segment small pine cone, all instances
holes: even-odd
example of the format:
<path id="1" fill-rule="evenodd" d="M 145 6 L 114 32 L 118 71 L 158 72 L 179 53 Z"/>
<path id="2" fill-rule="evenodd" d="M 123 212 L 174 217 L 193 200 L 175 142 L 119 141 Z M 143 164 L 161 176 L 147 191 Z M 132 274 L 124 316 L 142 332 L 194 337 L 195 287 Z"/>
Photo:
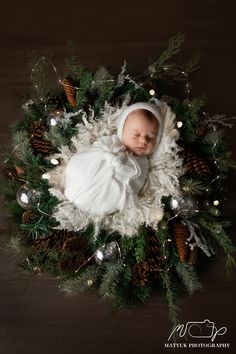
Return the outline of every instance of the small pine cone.
<path id="1" fill-rule="evenodd" d="M 186 260 L 187 254 L 187 239 L 189 236 L 189 231 L 187 227 L 182 224 L 183 223 L 177 222 L 179 223 L 174 223 L 172 227 L 173 227 L 173 232 L 176 245 L 179 257 L 181 262 L 183 262 Z"/>
<path id="2" fill-rule="evenodd" d="M 59 267 L 61 271 L 66 272 L 74 272 L 80 268 L 85 262 L 86 264 L 86 260 L 87 259 L 83 258 L 78 259 L 77 257 L 73 257 L 68 259 L 67 259 L 59 263 Z"/>
<path id="3" fill-rule="evenodd" d="M 52 146 L 50 142 L 46 140 L 38 138 L 32 138 L 31 143 L 31 144 L 34 149 L 35 150 L 40 153 L 47 154 L 51 152 L 52 150 Z"/>
<path id="4" fill-rule="evenodd" d="M 66 99 L 62 97 L 58 96 L 53 96 L 49 99 L 48 103 L 50 106 L 56 109 L 62 109 L 64 106 Z"/>
<path id="5" fill-rule="evenodd" d="M 42 121 L 34 121 L 36 122 L 32 122 L 29 128 L 29 133 L 31 137 L 32 138 L 42 138 L 44 133 L 46 130 L 46 128 Z"/>
<path id="6" fill-rule="evenodd" d="M 39 250 L 43 248 L 45 249 L 49 249 L 51 248 L 50 245 L 50 236 L 46 237 L 37 239 L 34 243 L 34 246 L 36 250 Z"/>
<path id="7" fill-rule="evenodd" d="M 75 101 L 75 96 L 76 90 L 73 85 L 70 79 L 66 78 L 65 78 L 62 83 L 63 83 L 64 90 L 68 101 L 70 105 L 74 108 L 76 108 L 77 104 L 76 99 Z"/>
<path id="8" fill-rule="evenodd" d="M 51 234 L 50 239 L 51 237 L 50 247 L 54 247 L 56 246 L 60 248 L 64 248 L 63 247 L 66 241 L 67 240 L 71 239 L 75 236 L 75 232 L 66 230 L 64 229 L 54 229 Z"/>
<path id="9" fill-rule="evenodd" d="M 191 250 L 190 250 L 188 263 L 191 265 L 192 265 L 196 264 L 198 255 L 198 247 L 196 246 Z"/>
<path id="10" fill-rule="evenodd" d="M 30 210 L 25 211 L 22 215 L 22 222 L 23 224 L 27 224 L 35 220 L 35 214 Z"/>
<path id="11" fill-rule="evenodd" d="M 68 231 L 63 229 L 53 229 L 50 235 L 44 238 L 39 238 L 41 239 L 36 240 L 34 246 L 38 249 L 42 247 L 42 246 L 47 248 L 50 249 L 54 248 L 55 247 L 59 248 L 59 249 L 63 247 L 63 245 L 66 240 L 67 239 L 71 238 L 76 234 L 72 231 Z"/>
<path id="12" fill-rule="evenodd" d="M 139 263 L 138 263 L 134 265 L 133 269 L 132 280 L 132 284 L 135 285 L 144 286 L 145 284 L 148 280 L 148 276 L 150 269 L 150 267 L 147 261 Z"/>
<path id="13" fill-rule="evenodd" d="M 190 150 L 189 151 L 188 149 L 183 151 L 183 156 L 184 162 L 187 168 L 187 172 L 191 174 L 204 175 L 208 174 L 210 170 L 208 164 L 199 156 Z"/>
<path id="14" fill-rule="evenodd" d="M 163 257 L 159 256 L 161 257 L 149 258 L 147 261 L 149 265 L 149 270 L 150 272 L 154 272 L 155 273 L 160 271 L 161 269 L 162 271 L 163 265 Z"/>
<path id="15" fill-rule="evenodd" d="M 63 250 L 70 253 L 77 253 L 85 250 L 87 244 L 84 239 L 78 236 L 74 236 L 70 238 L 66 239 L 62 246 Z"/>

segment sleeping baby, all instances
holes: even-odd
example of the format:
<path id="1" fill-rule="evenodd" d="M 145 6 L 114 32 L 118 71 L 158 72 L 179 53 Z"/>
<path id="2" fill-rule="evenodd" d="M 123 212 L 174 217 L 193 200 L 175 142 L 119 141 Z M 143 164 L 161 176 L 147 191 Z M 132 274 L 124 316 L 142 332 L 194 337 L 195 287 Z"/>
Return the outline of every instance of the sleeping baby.
<path id="1" fill-rule="evenodd" d="M 121 114 L 117 122 L 117 135 L 104 136 L 95 141 L 92 145 L 85 147 L 71 157 L 66 167 L 64 174 L 64 196 L 79 209 L 84 212 L 97 215 L 111 214 L 117 211 L 121 211 L 135 207 L 141 191 L 145 184 L 149 169 L 149 156 L 157 149 L 161 139 L 163 127 L 161 116 L 155 104 L 139 102 L 128 106 Z"/>

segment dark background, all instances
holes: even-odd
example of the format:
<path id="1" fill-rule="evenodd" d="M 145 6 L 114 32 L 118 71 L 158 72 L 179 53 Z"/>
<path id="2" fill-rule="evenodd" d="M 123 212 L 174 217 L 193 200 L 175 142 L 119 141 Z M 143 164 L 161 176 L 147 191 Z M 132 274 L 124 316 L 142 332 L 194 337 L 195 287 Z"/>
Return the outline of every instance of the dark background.
<path id="1" fill-rule="evenodd" d="M 213 114 L 236 115 L 235 87 L 236 73 L 235 0 L 205 0 L 195 1 L 179 0 L 115 1 L 102 0 L 93 3 L 88 1 L 18 1 L 9 0 L 1 3 L 0 38 L 1 49 L 0 62 L 0 135 L 1 143 L 10 146 L 10 124 L 22 118 L 21 96 L 32 92 L 29 72 L 27 68 L 29 51 L 35 50 L 39 53 L 48 49 L 54 52 L 54 63 L 62 77 L 65 69 L 64 60 L 67 55 L 67 40 L 73 40 L 78 46 L 81 63 L 93 69 L 103 64 L 119 71 L 125 58 L 134 70 L 144 70 L 147 57 L 157 57 L 165 47 L 169 37 L 180 30 L 187 34 L 182 57 L 187 57 L 198 51 L 202 51 L 201 69 L 190 78 L 193 85 L 192 96 L 205 93 L 207 98 L 207 111 Z M 24 275 L 17 266 L 18 256 L 11 253 L 6 246 L 6 240 L 10 227 L 2 206 L 1 212 L 0 285 L 0 354 L 64 354 L 79 353 L 83 354 L 144 353 L 157 353 L 171 351 L 163 347 L 170 333 L 167 308 L 160 295 L 153 296 L 149 303 L 131 310 L 114 311 L 109 301 L 101 301 L 94 292 L 87 292 L 74 297 L 63 294 L 58 291 L 59 281 L 50 275 Z M 203 290 L 190 297 L 184 295 L 179 301 L 182 322 L 193 321 L 202 321 L 206 318 L 215 322 L 216 327 L 226 326 L 228 330 L 226 335 L 217 338 L 217 342 L 231 342 L 231 349 L 221 349 L 219 352 L 231 353 L 235 347 L 235 277 L 228 280 L 223 260 L 215 264 L 202 276 Z M 234 236 L 236 225 L 234 221 L 236 174 L 232 172 L 229 179 L 229 191 L 228 200 L 223 207 L 226 219 L 233 221 L 230 235 Z M 235 127 L 226 131 L 227 142 L 236 157 Z M 213 349 L 197 349 L 197 353 L 207 352 L 218 351 Z M 193 349 L 184 350 L 189 353 L 195 353 Z M 176 353 L 185 351 L 177 348 Z"/>

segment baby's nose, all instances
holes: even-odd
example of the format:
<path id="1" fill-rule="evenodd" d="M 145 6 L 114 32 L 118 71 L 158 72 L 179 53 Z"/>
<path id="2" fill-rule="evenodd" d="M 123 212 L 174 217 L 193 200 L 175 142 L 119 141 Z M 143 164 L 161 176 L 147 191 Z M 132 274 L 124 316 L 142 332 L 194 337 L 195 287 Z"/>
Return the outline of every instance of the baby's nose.
<path id="1" fill-rule="evenodd" d="M 147 137 L 143 136 L 141 136 L 140 139 L 140 143 L 145 144 L 147 143 Z"/>

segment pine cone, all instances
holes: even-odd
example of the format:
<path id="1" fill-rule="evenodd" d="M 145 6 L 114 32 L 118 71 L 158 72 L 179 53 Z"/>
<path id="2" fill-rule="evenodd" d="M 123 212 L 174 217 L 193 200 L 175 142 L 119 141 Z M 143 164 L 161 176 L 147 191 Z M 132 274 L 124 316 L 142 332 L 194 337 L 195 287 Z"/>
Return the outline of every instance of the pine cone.
<path id="1" fill-rule="evenodd" d="M 187 239 L 189 236 L 189 232 L 188 228 L 181 223 L 182 222 L 177 222 L 172 225 L 173 228 L 173 232 L 176 245 L 179 257 L 181 262 L 184 262 L 186 259 L 188 251 L 187 244 Z"/>
<path id="2" fill-rule="evenodd" d="M 50 249 L 56 247 L 60 249 L 61 248 L 63 248 L 63 245 L 66 240 L 71 238 L 75 236 L 75 234 L 73 231 L 69 231 L 62 229 L 54 229 L 48 237 L 42 238 L 35 241 L 35 247 L 38 249 L 42 247 L 42 246 Z"/>
<path id="3" fill-rule="evenodd" d="M 62 109 L 65 104 L 66 100 L 64 97 L 58 96 L 51 96 L 48 102 L 49 105 L 55 109 Z"/>
<path id="4" fill-rule="evenodd" d="M 42 122 L 41 121 L 32 122 L 29 128 L 29 132 L 31 140 L 31 144 L 35 151 L 46 154 L 52 151 L 52 147 L 50 142 L 44 139 L 43 135 L 46 130 L 46 128 Z"/>
<path id="5" fill-rule="evenodd" d="M 196 246 L 191 250 L 190 250 L 188 263 L 191 265 L 192 265 L 196 264 L 197 260 L 198 252 L 198 247 Z"/>
<path id="6" fill-rule="evenodd" d="M 65 78 L 62 83 L 63 83 L 64 90 L 68 101 L 70 105 L 74 108 L 76 108 L 77 104 L 76 99 L 75 101 L 75 96 L 76 90 L 73 85 L 70 79 L 66 78 Z"/>
<path id="7" fill-rule="evenodd" d="M 164 261 L 160 247 L 159 241 L 154 231 L 153 230 L 149 230 L 148 243 L 147 256 L 148 254 L 147 261 L 149 265 L 150 272 L 158 272 L 163 267 Z"/>
<path id="8" fill-rule="evenodd" d="M 34 221 L 35 217 L 36 217 L 34 213 L 30 210 L 28 210 L 24 212 L 22 216 L 22 222 L 23 224 L 27 224 L 33 221 Z"/>
<path id="9" fill-rule="evenodd" d="M 31 123 L 29 129 L 29 133 L 32 139 L 33 138 L 42 138 L 44 133 L 46 130 L 46 128 L 42 121 L 35 121 Z"/>
<path id="10" fill-rule="evenodd" d="M 208 174 L 210 171 L 208 164 L 199 156 L 190 150 L 187 149 L 183 151 L 183 156 L 184 162 L 187 168 L 187 172 L 190 174 L 204 175 Z"/>
<path id="11" fill-rule="evenodd" d="M 52 147 L 50 142 L 46 140 L 42 139 L 34 138 L 31 140 L 31 144 L 34 149 L 38 152 L 40 153 L 47 154 L 51 152 L 52 151 Z"/>
<path id="12" fill-rule="evenodd" d="M 133 269 L 132 278 L 132 284 L 135 285 L 144 286 L 145 284 L 148 280 L 149 269 L 149 265 L 147 261 L 139 263 L 138 263 L 134 265 Z"/>
<path id="13" fill-rule="evenodd" d="M 81 252 L 86 250 L 87 242 L 82 238 L 77 236 L 73 236 L 65 240 L 62 246 L 63 250 L 70 253 L 76 253 Z"/>
<path id="14" fill-rule="evenodd" d="M 65 260 L 59 263 L 59 267 L 61 271 L 66 272 L 74 272 L 80 268 L 86 261 L 86 259 L 82 257 L 83 258 L 78 259 L 78 257 L 72 257 L 70 258 Z"/>

